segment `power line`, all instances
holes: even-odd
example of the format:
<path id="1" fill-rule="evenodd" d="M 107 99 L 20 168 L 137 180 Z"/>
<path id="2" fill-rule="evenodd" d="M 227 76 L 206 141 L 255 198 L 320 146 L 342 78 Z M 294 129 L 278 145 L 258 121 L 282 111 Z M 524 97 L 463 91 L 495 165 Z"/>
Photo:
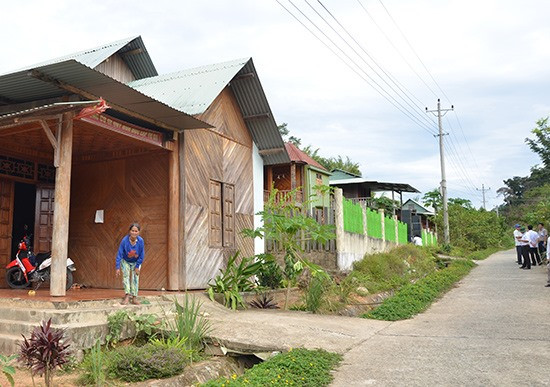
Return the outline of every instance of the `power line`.
<path id="1" fill-rule="evenodd" d="M 411 50 L 415 55 L 427 73 L 438 88 L 445 97 L 449 103 L 451 103 L 450 99 L 439 85 L 420 57 L 399 26 L 392 16 L 389 11 L 381 0 L 379 0 L 380 3 L 393 23 L 396 27 L 407 44 Z"/>
<path id="2" fill-rule="evenodd" d="M 359 4 L 370 19 L 380 32 L 383 34 L 386 39 L 413 72 L 421 81 L 432 93 L 436 97 L 438 96 L 435 92 L 424 79 L 420 75 L 414 68 L 410 62 L 406 58 L 389 37 L 379 25 L 363 4 L 362 4 L 360 0 L 357 0 Z"/>
<path id="3" fill-rule="evenodd" d="M 387 71 L 382 68 L 377 61 L 353 36 L 324 4 L 320 0 L 316 0 L 338 25 L 365 54 L 384 74 L 407 98 L 410 102 L 414 104 L 418 110 L 418 112 L 422 111 L 422 107 L 415 102 L 408 94 L 412 94 L 408 89 L 399 82 Z M 309 2 L 306 0 L 305 1 L 309 6 L 346 44 L 355 54 L 359 56 L 364 63 L 380 78 L 397 94 L 399 94 L 365 59 L 349 44 L 345 38 L 344 39 Z M 435 125 L 435 122 L 433 122 L 428 119 L 429 124 Z M 424 115 L 420 114 L 420 115 L 424 119 L 428 118 Z M 415 108 L 405 101 L 413 109 Z"/>
<path id="4" fill-rule="evenodd" d="M 367 73 L 362 68 L 362 67 L 341 48 L 301 10 L 290 0 L 289 3 L 314 27 L 337 49 L 350 61 L 359 69 L 359 71 L 344 59 L 329 45 L 306 25 L 306 24 L 278 0 L 276 0 L 278 4 L 316 38 L 341 60 L 345 64 L 387 101 L 427 132 L 433 134 L 430 128 L 417 118 L 413 114 L 382 87 Z M 364 75 L 364 76 L 359 72 L 360 70 Z M 369 79 L 368 81 L 365 77 Z"/>

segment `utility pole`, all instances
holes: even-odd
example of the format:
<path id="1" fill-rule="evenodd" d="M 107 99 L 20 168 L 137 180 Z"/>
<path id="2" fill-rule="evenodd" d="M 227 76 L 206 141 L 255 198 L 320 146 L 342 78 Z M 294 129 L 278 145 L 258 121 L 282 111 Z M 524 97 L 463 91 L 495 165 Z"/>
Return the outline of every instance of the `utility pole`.
<path id="1" fill-rule="evenodd" d="M 491 189 L 490 187 L 486 189 L 485 188 L 483 183 L 481 189 L 476 188 L 477 191 L 481 191 L 482 192 L 483 202 L 483 207 L 486 211 L 486 206 L 485 191 L 489 191 Z M 498 213 L 497 211 L 497 215 L 498 217 Z"/>
<path id="2" fill-rule="evenodd" d="M 438 118 L 439 134 L 433 137 L 439 137 L 440 158 L 441 172 L 441 190 L 443 205 L 443 216 L 444 238 L 444 244 L 450 244 L 449 224 L 448 211 L 448 200 L 447 196 L 446 175 L 445 170 L 444 147 L 443 136 L 449 133 L 443 133 L 442 118 L 448 111 L 452 111 L 454 108 L 453 104 L 450 109 L 441 109 L 440 99 L 438 99 L 437 104 L 437 110 L 429 110 L 426 106 L 426 113 L 434 113 Z"/>

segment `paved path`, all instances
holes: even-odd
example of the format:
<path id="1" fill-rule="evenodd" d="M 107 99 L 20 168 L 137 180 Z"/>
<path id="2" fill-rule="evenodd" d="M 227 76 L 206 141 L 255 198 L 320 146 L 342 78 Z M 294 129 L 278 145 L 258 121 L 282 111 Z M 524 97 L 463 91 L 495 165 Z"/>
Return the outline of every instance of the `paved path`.
<path id="1" fill-rule="evenodd" d="M 369 339 L 344 354 L 344 362 L 335 375 L 334 386 L 363 386 L 368 385 L 391 386 L 427 386 L 456 385 L 479 386 L 535 386 L 550 385 L 550 288 L 545 288 L 546 278 L 545 267 L 536 267 L 531 270 L 518 270 L 515 260 L 515 252 L 509 251 L 496 254 L 479 264 L 460 284 L 426 312 L 410 320 L 393 323 L 377 332 Z"/>
<path id="2" fill-rule="evenodd" d="M 264 311 L 251 310 L 232 312 L 217 304 L 205 301 L 204 306 L 214 326 L 213 336 L 231 348 L 277 350 L 292 347 L 320 348 L 344 354 L 344 362 L 335 374 L 334 386 L 444 386 L 448 385 L 491 386 L 550 385 L 550 288 L 545 288 L 546 272 L 541 266 L 529 270 L 518 270 L 515 260 L 515 252 L 510 251 L 496 254 L 479 264 L 464 280 L 427 311 L 411 320 L 390 322 L 332 316 L 320 316 L 298 312 Z"/>

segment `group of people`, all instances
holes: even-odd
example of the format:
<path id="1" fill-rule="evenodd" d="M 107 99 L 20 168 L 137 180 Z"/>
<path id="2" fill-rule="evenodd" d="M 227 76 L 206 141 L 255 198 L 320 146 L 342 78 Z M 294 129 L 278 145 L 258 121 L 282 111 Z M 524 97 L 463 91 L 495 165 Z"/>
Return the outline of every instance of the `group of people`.
<path id="1" fill-rule="evenodd" d="M 520 269 L 531 269 L 531 266 L 542 265 L 543 261 L 548 262 L 550 258 L 550 253 L 548 241 L 548 232 L 544 227 L 544 223 L 538 223 L 536 232 L 531 224 L 527 226 L 527 230 L 519 224 L 515 224 L 514 236 L 517 255 L 517 262 L 520 266 Z M 548 280 L 546 287 L 550 287 L 550 265 L 549 263 Z"/>

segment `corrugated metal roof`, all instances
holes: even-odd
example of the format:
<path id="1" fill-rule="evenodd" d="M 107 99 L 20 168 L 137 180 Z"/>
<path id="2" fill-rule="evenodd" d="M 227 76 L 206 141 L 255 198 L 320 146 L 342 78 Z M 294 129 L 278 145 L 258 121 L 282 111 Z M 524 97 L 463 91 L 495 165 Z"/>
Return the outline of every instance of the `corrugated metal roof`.
<path id="1" fill-rule="evenodd" d="M 362 185 L 366 187 L 372 191 L 387 191 L 404 192 L 419 193 L 420 191 L 408 184 L 404 183 L 381 182 L 377 181 L 370 181 L 366 179 L 362 178 L 348 178 L 350 179 L 329 180 L 329 185 L 334 186 L 357 184 Z"/>
<path id="2" fill-rule="evenodd" d="M 242 59 L 188 69 L 168 74 L 137 80 L 127 84 L 143 93 L 189 114 L 196 115 L 204 113 L 215 99 L 235 76 L 240 71 L 250 58 Z"/>
<path id="3" fill-rule="evenodd" d="M 132 55 L 122 55 L 123 60 L 127 63 L 134 76 L 138 79 L 155 76 L 158 74 L 152 61 L 140 36 L 135 36 L 106 44 L 101 46 L 52 59 L 10 72 L 11 73 L 34 68 L 41 67 L 70 60 L 75 60 L 88 67 L 94 68 L 111 56 L 117 52 L 121 54 L 134 50 L 140 50 L 140 52 Z"/>
<path id="4" fill-rule="evenodd" d="M 291 162 L 285 150 L 283 142 L 251 58 L 245 58 L 206 66 L 198 67 L 169 74 L 130 82 L 129 85 L 143 93 L 189 114 L 196 115 L 204 113 L 226 86 L 231 85 L 247 126 L 251 133 L 254 141 L 260 150 L 281 149 L 281 152 L 262 155 L 265 165 L 280 164 Z M 252 116 L 259 116 L 252 119 L 245 119 Z"/>
<path id="5" fill-rule="evenodd" d="M 324 167 L 296 146 L 294 144 L 286 142 L 285 145 L 286 150 L 289 156 L 291 161 L 296 162 L 304 163 L 309 165 L 314 166 L 320 169 L 329 172 Z"/>
<path id="6" fill-rule="evenodd" d="M 117 105 L 179 130 L 210 127 L 211 126 L 187 114 L 158 101 L 124 84 L 117 81 L 74 60 L 45 65 L 34 69 L 47 76 L 99 97 L 103 97 L 108 103 Z M 29 75 L 29 71 L 25 70 L 10 74 L 0 76 L 0 97 L 15 103 L 29 102 L 42 99 L 60 97 L 67 94 L 66 90 L 58 87 L 53 83 L 43 81 Z"/>
<path id="7" fill-rule="evenodd" d="M 0 123 L 15 119 L 34 115 L 39 112 L 42 113 L 46 112 L 49 114 L 57 114 L 77 109 L 81 109 L 89 105 L 97 104 L 99 101 L 88 101 L 66 102 L 62 102 L 42 105 L 27 109 L 25 109 L 0 115 Z"/>

